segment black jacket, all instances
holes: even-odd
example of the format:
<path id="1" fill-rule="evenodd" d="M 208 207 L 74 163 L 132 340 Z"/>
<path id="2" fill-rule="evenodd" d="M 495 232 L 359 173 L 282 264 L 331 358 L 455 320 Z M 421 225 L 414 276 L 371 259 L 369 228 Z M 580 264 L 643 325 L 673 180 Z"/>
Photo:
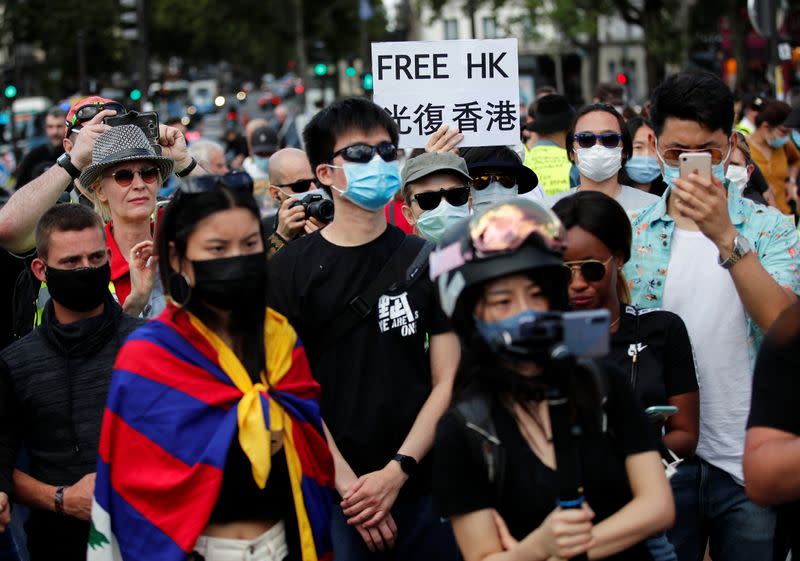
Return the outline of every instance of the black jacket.
<path id="1" fill-rule="evenodd" d="M 97 453 L 103 412 L 113 366 L 118 350 L 127 336 L 143 322 L 125 314 L 109 293 L 103 315 L 66 325 L 59 325 L 54 318 L 52 301 L 45 307 L 42 326 L 0 352 L 0 490 L 11 494 L 13 487 L 11 479 L 19 446 L 24 445 L 29 457 L 29 474 L 36 479 L 55 486 L 71 485 L 87 474 L 96 471 Z"/>

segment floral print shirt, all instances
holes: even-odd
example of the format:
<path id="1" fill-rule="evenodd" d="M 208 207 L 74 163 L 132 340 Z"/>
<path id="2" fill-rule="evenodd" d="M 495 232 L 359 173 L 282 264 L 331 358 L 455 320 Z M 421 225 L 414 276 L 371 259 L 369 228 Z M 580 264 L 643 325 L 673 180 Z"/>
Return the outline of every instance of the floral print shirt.
<path id="1" fill-rule="evenodd" d="M 734 226 L 750 243 L 762 266 L 781 287 L 789 287 L 794 293 L 800 293 L 800 237 L 791 216 L 786 216 L 774 209 L 753 202 L 741 196 L 730 183 L 726 181 L 728 192 L 728 211 Z M 671 192 L 668 188 L 659 201 L 630 215 L 633 229 L 632 255 L 624 270 L 631 294 L 631 304 L 640 307 L 661 307 L 670 258 L 672 236 L 675 226 L 674 220 L 667 214 L 667 200 Z M 747 326 L 751 364 L 753 364 L 764 333 L 748 314 Z"/>

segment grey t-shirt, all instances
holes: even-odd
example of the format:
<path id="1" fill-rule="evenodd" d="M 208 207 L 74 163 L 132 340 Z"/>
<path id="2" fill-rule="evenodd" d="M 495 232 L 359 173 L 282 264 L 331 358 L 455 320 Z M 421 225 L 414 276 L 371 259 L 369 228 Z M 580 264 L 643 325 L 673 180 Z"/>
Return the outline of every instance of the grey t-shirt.
<path id="1" fill-rule="evenodd" d="M 624 209 L 628 213 L 650 206 L 660 199 L 657 196 L 629 186 L 621 185 L 621 190 L 616 199 Z M 580 187 L 577 187 L 565 192 L 549 196 L 544 196 L 543 200 L 550 208 L 559 200 L 576 193 Z"/>

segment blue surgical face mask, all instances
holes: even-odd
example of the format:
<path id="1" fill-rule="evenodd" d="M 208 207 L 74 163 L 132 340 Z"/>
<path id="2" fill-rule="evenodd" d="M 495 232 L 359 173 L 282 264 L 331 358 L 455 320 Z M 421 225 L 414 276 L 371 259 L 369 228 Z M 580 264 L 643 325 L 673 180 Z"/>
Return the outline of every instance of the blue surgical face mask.
<path id="1" fill-rule="evenodd" d="M 269 157 L 265 157 L 261 156 L 253 155 L 253 161 L 257 168 L 264 173 L 268 173 L 269 169 Z"/>
<path id="2" fill-rule="evenodd" d="M 634 156 L 625 163 L 625 170 L 631 181 L 637 184 L 648 184 L 655 180 L 661 173 L 661 169 L 658 161 L 655 157 L 649 156 Z"/>
<path id="3" fill-rule="evenodd" d="M 466 203 L 460 206 L 456 206 L 450 205 L 443 197 L 438 206 L 434 209 L 423 212 L 421 216 L 417 219 L 416 226 L 419 231 L 425 239 L 433 242 L 438 243 L 445 232 L 448 228 L 460 220 L 469 216 L 469 205 Z"/>
<path id="4" fill-rule="evenodd" d="M 386 162 L 377 155 L 367 164 L 355 163 L 346 163 L 341 166 L 329 165 L 330 167 L 343 169 L 347 182 L 347 190 L 343 190 L 335 186 L 331 187 L 341 194 L 343 198 L 364 209 L 373 212 L 383 209 L 391 200 L 400 187 L 400 168 L 397 161 Z"/>
<path id="5" fill-rule="evenodd" d="M 504 187 L 498 182 L 491 182 L 488 186 L 481 190 L 473 189 L 471 190 L 473 209 L 476 214 L 487 207 L 505 200 L 514 199 L 518 197 L 519 193 L 519 189 L 518 185 L 508 188 Z"/>
<path id="6" fill-rule="evenodd" d="M 769 146 L 776 149 L 781 148 L 785 146 L 789 140 L 789 136 L 781 136 L 768 140 L 767 142 Z"/>

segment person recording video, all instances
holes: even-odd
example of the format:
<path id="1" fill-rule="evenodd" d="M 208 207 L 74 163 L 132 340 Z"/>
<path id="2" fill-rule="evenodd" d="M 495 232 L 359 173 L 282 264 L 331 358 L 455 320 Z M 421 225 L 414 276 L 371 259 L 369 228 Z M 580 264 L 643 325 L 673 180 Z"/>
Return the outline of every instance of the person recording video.
<path id="1" fill-rule="evenodd" d="M 293 240 L 320 229 L 333 219 L 333 204 L 318 187 L 307 156 L 304 151 L 296 148 L 284 148 L 275 153 L 270 159 L 270 178 L 269 195 L 279 207 L 278 213 L 264 219 L 264 227 L 269 239 L 271 253 Z"/>
<path id="2" fill-rule="evenodd" d="M 533 202 L 523 200 L 502 202 L 456 225 L 445 234 L 430 259 L 430 269 L 438 287 L 443 310 L 451 319 L 465 350 L 459 369 L 454 403 L 439 423 L 434 450 L 434 496 L 440 512 L 451 520 L 457 541 L 466 561 L 482 559 L 491 554 L 509 551 L 527 559 L 571 558 L 586 553 L 593 559 L 651 559 L 643 541 L 672 524 L 675 510 L 656 444 L 638 400 L 619 371 L 600 367 L 585 368 L 574 361 L 572 371 L 550 357 L 550 349 L 566 345 L 566 315 L 570 269 L 563 264 L 565 232 L 558 218 L 549 210 Z M 577 466 L 561 463 L 563 424 L 551 423 L 549 396 L 568 381 L 569 391 L 563 394 L 579 419 L 584 419 L 582 437 L 571 439 Z M 570 470 L 578 470 L 584 500 L 556 508 L 559 484 Z M 599 327 L 608 331 L 607 313 Z"/>

